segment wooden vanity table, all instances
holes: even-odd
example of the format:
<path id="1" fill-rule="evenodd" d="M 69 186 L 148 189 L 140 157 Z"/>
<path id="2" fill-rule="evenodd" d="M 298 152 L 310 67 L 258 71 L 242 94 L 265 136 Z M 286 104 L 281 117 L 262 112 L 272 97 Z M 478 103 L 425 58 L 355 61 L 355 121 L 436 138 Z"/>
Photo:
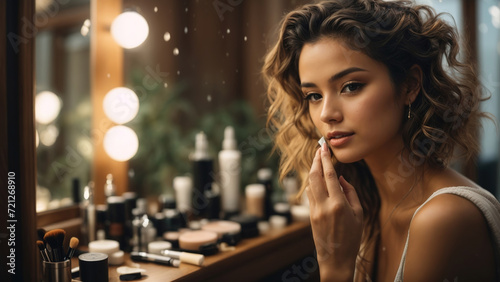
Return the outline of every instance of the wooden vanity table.
<path id="1" fill-rule="evenodd" d="M 206 256 L 203 266 L 198 266 L 182 263 L 179 268 L 164 266 L 152 263 L 138 263 L 131 261 L 128 254 L 126 254 L 124 266 L 132 266 L 137 263 L 140 268 L 146 269 L 145 277 L 137 281 L 258 281 L 278 272 L 290 270 L 290 277 L 294 276 L 292 266 L 300 267 L 307 260 L 306 268 L 310 270 L 316 267 L 310 263 L 315 258 L 313 240 L 309 222 L 296 222 L 279 231 L 271 229 L 266 233 L 254 238 L 240 240 L 234 250 L 221 252 L 211 256 Z M 109 282 L 120 281 L 116 266 L 109 266 Z M 73 257 L 72 267 L 78 266 L 78 259 Z M 301 271 L 307 274 L 307 269 Z"/>

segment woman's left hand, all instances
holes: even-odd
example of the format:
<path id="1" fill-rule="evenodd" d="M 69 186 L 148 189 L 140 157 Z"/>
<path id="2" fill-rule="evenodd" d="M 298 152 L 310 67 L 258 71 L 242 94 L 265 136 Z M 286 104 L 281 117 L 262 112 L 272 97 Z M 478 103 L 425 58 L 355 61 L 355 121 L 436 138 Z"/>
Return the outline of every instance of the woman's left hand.
<path id="1" fill-rule="evenodd" d="M 310 213 L 313 236 L 315 242 L 321 278 L 327 280 L 327 276 L 337 278 L 341 280 L 352 281 L 356 258 L 359 251 L 363 226 L 363 210 L 354 187 L 341 176 L 339 180 L 333 166 L 327 146 L 323 144 L 322 148 L 317 150 L 309 175 L 309 186 L 306 191 L 310 204 Z"/>

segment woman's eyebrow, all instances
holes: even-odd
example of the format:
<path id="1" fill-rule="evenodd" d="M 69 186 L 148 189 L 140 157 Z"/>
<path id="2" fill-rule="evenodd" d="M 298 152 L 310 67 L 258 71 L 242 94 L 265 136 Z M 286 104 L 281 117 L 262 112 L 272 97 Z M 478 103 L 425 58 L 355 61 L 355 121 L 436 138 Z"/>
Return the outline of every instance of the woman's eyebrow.
<path id="1" fill-rule="evenodd" d="M 354 72 L 367 71 L 367 70 L 360 68 L 356 67 L 352 67 L 341 71 L 334 75 L 328 80 L 330 83 L 339 79 L 349 74 Z M 317 86 L 313 83 L 309 82 L 301 82 L 301 88 L 310 88 L 315 87 Z"/>

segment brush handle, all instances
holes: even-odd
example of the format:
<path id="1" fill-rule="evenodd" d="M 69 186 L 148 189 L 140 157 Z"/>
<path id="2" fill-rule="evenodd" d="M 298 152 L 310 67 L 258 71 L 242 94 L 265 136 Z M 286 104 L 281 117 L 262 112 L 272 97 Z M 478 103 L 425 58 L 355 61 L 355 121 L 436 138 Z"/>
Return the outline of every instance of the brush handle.
<path id="1" fill-rule="evenodd" d="M 70 247 L 69 246 L 67 254 L 65 258 L 65 260 L 70 259 L 72 258 L 75 252 L 75 249 L 74 249 Z"/>
<path id="2" fill-rule="evenodd" d="M 62 247 L 57 247 L 59 248 L 54 248 L 52 249 L 53 259 L 54 262 L 58 262 L 63 261 L 64 257 L 63 251 Z"/>
<path id="3" fill-rule="evenodd" d="M 46 247 L 44 250 L 44 252 L 48 262 L 53 262 L 53 259 L 51 250 L 50 250 Z"/>
<path id="4" fill-rule="evenodd" d="M 41 256 L 43 261 L 49 261 L 44 250 L 40 250 L 40 254 Z"/>
<path id="5" fill-rule="evenodd" d="M 44 249 L 44 252 L 48 262 L 52 262 L 52 258 L 50 257 L 49 252 L 47 249 Z"/>

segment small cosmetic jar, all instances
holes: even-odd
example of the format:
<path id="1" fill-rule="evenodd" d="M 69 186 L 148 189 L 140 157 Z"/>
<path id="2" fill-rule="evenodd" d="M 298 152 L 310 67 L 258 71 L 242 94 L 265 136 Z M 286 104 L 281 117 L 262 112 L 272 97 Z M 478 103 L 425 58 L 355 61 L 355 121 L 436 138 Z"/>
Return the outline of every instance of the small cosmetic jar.
<path id="1" fill-rule="evenodd" d="M 241 238 L 241 225 L 233 221 L 218 220 L 207 223 L 202 226 L 202 230 L 214 232 L 218 234 L 218 239 L 222 242 L 224 242 L 231 246 L 235 246 L 239 242 Z"/>
<path id="2" fill-rule="evenodd" d="M 80 277 L 81 281 L 86 282 L 108 282 L 108 255 L 101 253 L 94 253 L 90 252 L 90 253 L 83 254 L 78 257 L 79 261 L 80 273 Z"/>
<path id="3" fill-rule="evenodd" d="M 170 242 L 166 241 L 153 241 L 148 244 L 148 252 L 152 254 L 158 254 L 160 255 L 162 250 L 171 249 L 172 249 L 172 245 Z"/>
<path id="4" fill-rule="evenodd" d="M 293 221 L 309 221 L 310 219 L 310 211 L 308 206 L 302 205 L 293 205 L 291 208 L 291 213 Z"/>
<path id="5" fill-rule="evenodd" d="M 172 248 L 179 248 L 179 239 L 180 233 L 176 231 L 172 231 L 168 232 L 165 232 L 163 235 L 163 239 L 172 244 Z"/>
<path id="6" fill-rule="evenodd" d="M 286 227 L 287 225 L 287 218 L 283 216 L 277 215 L 272 215 L 269 219 L 270 226 L 274 229 L 282 229 Z"/>
<path id="7" fill-rule="evenodd" d="M 98 240 L 89 243 L 88 245 L 90 253 L 102 253 L 108 255 L 107 261 L 111 265 L 120 265 L 124 263 L 124 252 L 119 250 L 119 242 L 112 240 Z"/>
<path id="8" fill-rule="evenodd" d="M 290 224 L 291 222 L 292 216 L 291 218 L 291 213 L 290 209 L 291 209 L 290 205 L 288 203 L 280 202 L 275 204 L 274 205 L 274 214 L 277 215 L 283 216 L 287 218 L 287 224 Z"/>
<path id="9" fill-rule="evenodd" d="M 257 216 L 249 215 L 238 215 L 230 218 L 230 221 L 232 221 L 240 224 L 241 228 L 241 237 L 242 239 L 255 237 L 259 235 L 258 223 L 259 219 Z"/>
<path id="10" fill-rule="evenodd" d="M 209 255 L 217 253 L 218 249 L 217 245 L 218 237 L 217 233 L 211 231 L 199 230 L 194 231 L 190 231 L 182 233 L 179 237 L 179 247 L 184 250 L 193 251 L 201 253 L 205 255 Z"/>

